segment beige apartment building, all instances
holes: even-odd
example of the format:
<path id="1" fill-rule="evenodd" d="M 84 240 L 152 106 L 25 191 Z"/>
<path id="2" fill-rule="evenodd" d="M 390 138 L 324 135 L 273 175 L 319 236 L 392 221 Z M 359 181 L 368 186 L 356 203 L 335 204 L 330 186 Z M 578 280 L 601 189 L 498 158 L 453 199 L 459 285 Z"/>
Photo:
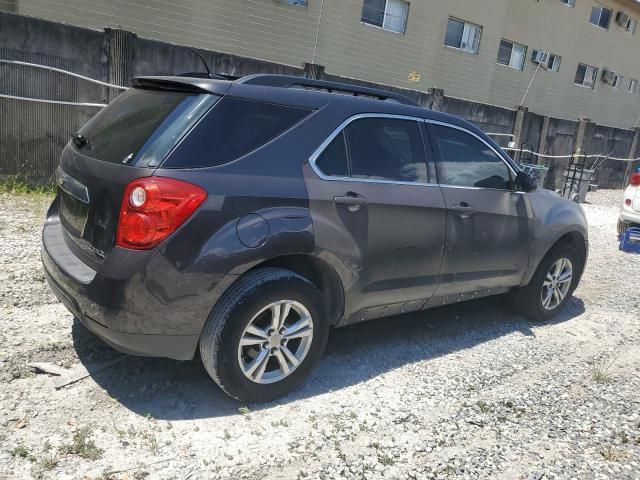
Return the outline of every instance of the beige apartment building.
<path id="1" fill-rule="evenodd" d="M 522 103 L 533 112 L 566 119 L 589 118 L 601 124 L 627 128 L 635 126 L 640 118 L 640 28 L 640 2 L 633 0 L 235 0 L 0 0 L 1 10 L 93 28 L 120 27 L 143 37 L 297 66 L 307 63 L 323 65 L 327 73 L 423 91 L 433 87 L 442 88 L 447 96 L 513 108 Z"/>

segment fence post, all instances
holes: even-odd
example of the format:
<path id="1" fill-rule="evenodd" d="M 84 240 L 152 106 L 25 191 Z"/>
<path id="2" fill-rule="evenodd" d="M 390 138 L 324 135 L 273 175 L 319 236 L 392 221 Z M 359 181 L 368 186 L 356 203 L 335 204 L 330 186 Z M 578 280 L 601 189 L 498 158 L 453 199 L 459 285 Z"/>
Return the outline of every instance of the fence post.
<path id="1" fill-rule="evenodd" d="M 519 106 L 517 111 L 512 133 L 513 137 L 513 141 L 516 149 L 513 153 L 513 157 L 514 161 L 519 162 L 520 153 L 519 149 L 521 144 L 521 140 L 524 121 L 525 116 L 528 111 L 528 108 L 523 106 Z"/>
<path id="2" fill-rule="evenodd" d="M 634 130 L 634 135 L 630 149 L 628 157 L 631 158 L 636 158 L 637 156 L 638 146 L 640 138 L 640 128 L 636 127 Z M 624 189 L 629 182 L 630 177 L 634 171 L 634 167 L 638 165 L 638 162 L 631 161 L 627 163 L 627 164 L 623 181 L 622 189 L 623 187 Z"/>
<path id="3" fill-rule="evenodd" d="M 428 92 L 431 96 L 431 110 L 438 111 L 443 111 L 445 93 L 443 89 L 437 88 L 428 88 Z"/>
<path id="4" fill-rule="evenodd" d="M 579 150 L 583 150 L 585 135 L 588 126 L 591 122 L 591 119 L 587 118 L 581 118 L 578 127 L 574 148 L 574 152 Z"/>
<path id="5" fill-rule="evenodd" d="M 543 119 L 538 149 L 538 153 L 542 154 L 546 154 L 547 143 L 548 129 L 549 129 L 550 117 L 546 116 Z"/>
<path id="6" fill-rule="evenodd" d="M 131 78 L 133 75 L 132 69 L 133 61 L 133 46 L 137 36 L 133 33 L 125 30 L 106 28 L 105 33 L 107 37 L 106 47 L 107 51 L 107 82 L 113 84 L 124 86 L 129 86 Z M 120 94 L 121 90 L 106 87 L 108 91 L 108 100 L 109 102 Z"/>
<path id="7" fill-rule="evenodd" d="M 310 63 L 304 62 L 303 67 L 306 78 L 311 79 L 322 79 L 323 75 L 324 75 L 325 67 L 321 65 Z"/>

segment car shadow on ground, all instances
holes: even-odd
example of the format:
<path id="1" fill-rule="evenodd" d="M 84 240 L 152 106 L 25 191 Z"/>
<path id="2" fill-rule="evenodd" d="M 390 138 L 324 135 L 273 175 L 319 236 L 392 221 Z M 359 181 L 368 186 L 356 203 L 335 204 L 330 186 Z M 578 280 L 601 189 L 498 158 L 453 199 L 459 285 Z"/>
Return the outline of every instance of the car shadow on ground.
<path id="1" fill-rule="evenodd" d="M 307 382 L 299 389 L 279 400 L 265 404 L 250 405 L 251 410 L 259 410 L 349 387 L 405 365 L 435 358 L 470 348 L 482 343 L 517 332 L 527 336 L 533 336 L 534 323 L 515 313 L 505 297 L 495 297 L 362 323 L 332 331 L 324 357 Z M 235 415 L 244 404 L 230 398 L 219 389 L 207 374 L 199 359 L 183 362 L 162 359 L 128 356 L 123 362 L 93 375 L 93 379 L 112 397 L 133 412 L 166 420 L 193 419 Z M 79 360 L 87 366 L 119 355 L 75 320 L 72 334 Z M 580 299 L 572 298 L 564 311 L 548 324 L 562 323 L 583 313 L 584 305 Z"/>

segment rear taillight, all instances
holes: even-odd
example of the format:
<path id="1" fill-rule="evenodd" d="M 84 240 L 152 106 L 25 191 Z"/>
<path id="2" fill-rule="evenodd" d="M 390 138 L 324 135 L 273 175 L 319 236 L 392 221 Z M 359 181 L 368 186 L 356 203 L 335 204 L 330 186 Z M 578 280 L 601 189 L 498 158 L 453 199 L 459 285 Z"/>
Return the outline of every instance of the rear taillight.
<path id="1" fill-rule="evenodd" d="M 632 174 L 630 180 L 630 184 L 633 186 L 640 186 L 640 172 Z"/>
<path id="2" fill-rule="evenodd" d="M 625 205 L 630 207 L 632 204 L 632 200 L 628 198 L 624 201 Z"/>
<path id="3" fill-rule="evenodd" d="M 133 181 L 125 188 L 119 219 L 116 240 L 116 246 L 133 249 L 149 249 L 157 245 L 172 233 L 197 210 L 207 197 L 207 193 L 202 188 L 187 182 L 161 177 L 145 177 Z"/>

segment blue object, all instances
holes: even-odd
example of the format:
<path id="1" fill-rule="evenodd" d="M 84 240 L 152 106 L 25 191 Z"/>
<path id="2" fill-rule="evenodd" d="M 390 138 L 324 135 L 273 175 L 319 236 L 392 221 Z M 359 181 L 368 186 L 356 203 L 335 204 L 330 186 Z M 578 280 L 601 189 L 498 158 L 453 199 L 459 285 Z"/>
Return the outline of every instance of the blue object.
<path id="1" fill-rule="evenodd" d="M 627 228 L 621 237 L 620 242 L 620 250 L 630 253 L 640 253 L 640 228 Z"/>

